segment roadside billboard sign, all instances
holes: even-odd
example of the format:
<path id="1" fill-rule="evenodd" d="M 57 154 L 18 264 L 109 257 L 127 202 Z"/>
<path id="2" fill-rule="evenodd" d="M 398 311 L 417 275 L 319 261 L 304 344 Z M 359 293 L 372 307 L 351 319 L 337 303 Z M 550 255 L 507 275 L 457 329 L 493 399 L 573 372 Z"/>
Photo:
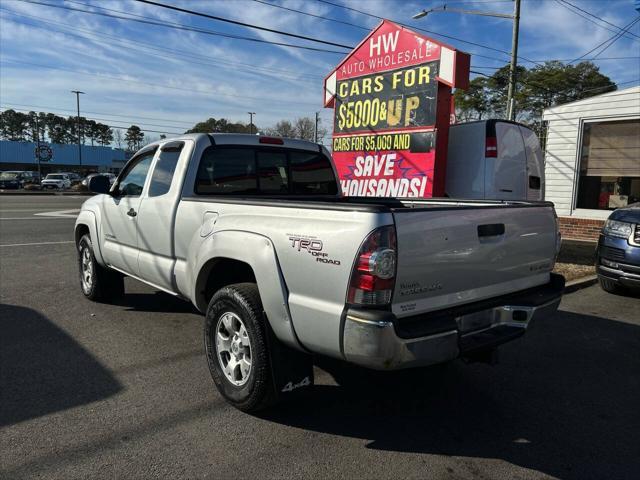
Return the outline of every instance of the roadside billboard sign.
<path id="1" fill-rule="evenodd" d="M 385 19 L 337 66 L 325 80 L 325 107 L 334 107 L 333 155 L 344 195 L 353 196 L 433 197 L 443 195 L 448 127 L 451 120 L 451 87 L 467 88 L 470 56 Z"/>
<path id="2" fill-rule="evenodd" d="M 53 153 L 52 149 L 47 145 L 40 145 L 36 147 L 35 151 L 35 155 L 37 159 L 41 162 L 48 162 L 52 159 Z"/>

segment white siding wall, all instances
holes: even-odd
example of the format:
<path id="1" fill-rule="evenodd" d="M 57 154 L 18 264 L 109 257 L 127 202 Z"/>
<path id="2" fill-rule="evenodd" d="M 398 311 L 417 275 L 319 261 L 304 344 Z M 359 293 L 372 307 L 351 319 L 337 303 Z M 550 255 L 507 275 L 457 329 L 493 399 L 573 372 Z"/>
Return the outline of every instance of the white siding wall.
<path id="1" fill-rule="evenodd" d="M 543 118 L 549 122 L 548 126 L 545 165 L 546 189 L 546 200 L 554 202 L 558 215 L 563 216 L 573 215 L 578 217 L 593 218 L 607 217 L 610 211 L 584 210 L 573 211 L 574 193 L 577 184 L 578 158 L 580 150 L 582 125 L 583 121 L 596 120 L 634 118 L 640 117 L 640 86 L 627 89 L 616 91 L 575 102 L 551 108 L 544 111 Z"/>

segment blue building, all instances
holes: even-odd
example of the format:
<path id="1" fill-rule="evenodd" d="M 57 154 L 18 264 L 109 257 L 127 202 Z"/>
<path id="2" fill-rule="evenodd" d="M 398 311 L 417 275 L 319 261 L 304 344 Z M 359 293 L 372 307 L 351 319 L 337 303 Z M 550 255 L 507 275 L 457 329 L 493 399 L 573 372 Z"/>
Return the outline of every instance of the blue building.
<path id="1" fill-rule="evenodd" d="M 80 167 L 78 147 L 76 144 L 48 144 L 41 141 L 41 145 L 49 145 L 53 154 L 50 162 L 41 162 L 42 173 L 47 173 L 59 171 L 74 171 L 86 173 L 90 171 L 109 172 L 118 172 L 124 165 L 127 158 L 124 150 L 108 147 L 82 145 L 82 163 Z M 32 142 L 0 141 L 0 170 L 30 170 L 34 171 L 38 169 L 38 164 L 35 155 L 36 144 Z"/>

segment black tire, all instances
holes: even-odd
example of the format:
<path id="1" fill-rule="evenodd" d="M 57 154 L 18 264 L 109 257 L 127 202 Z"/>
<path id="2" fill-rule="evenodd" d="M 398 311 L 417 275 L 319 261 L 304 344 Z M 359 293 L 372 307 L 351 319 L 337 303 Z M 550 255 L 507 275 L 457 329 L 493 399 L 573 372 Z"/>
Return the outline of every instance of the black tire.
<path id="1" fill-rule="evenodd" d="M 208 305 L 204 331 L 204 339 L 208 366 L 214 382 L 221 395 L 232 405 L 242 411 L 250 413 L 256 412 L 274 404 L 277 400 L 268 349 L 268 332 L 257 285 L 250 283 L 240 283 L 224 287 L 215 293 Z M 228 312 L 236 315 L 245 329 L 250 342 L 250 369 L 242 385 L 233 384 L 224 372 L 224 351 L 219 357 L 217 340 L 218 330 Z"/>
<path id="2" fill-rule="evenodd" d="M 605 291 L 609 293 L 619 293 L 621 289 L 619 285 L 614 281 L 608 278 L 602 276 L 598 276 L 598 278 L 601 288 Z"/>
<path id="3" fill-rule="evenodd" d="M 103 267 L 96 261 L 90 236 L 86 234 L 83 235 L 78 243 L 78 265 L 81 290 L 84 296 L 93 301 L 108 302 L 124 296 L 124 276 L 118 272 Z M 91 265 L 91 270 L 87 273 L 84 267 L 83 261 L 88 261 Z M 82 278 L 88 274 L 91 281 L 86 281 Z M 88 258 L 84 257 L 88 254 Z"/>

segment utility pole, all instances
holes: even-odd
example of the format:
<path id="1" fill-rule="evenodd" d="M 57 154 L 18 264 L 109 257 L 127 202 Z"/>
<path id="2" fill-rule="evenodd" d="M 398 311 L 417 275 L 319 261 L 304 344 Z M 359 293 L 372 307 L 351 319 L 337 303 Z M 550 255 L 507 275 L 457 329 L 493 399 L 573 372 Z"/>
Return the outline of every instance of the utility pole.
<path id="1" fill-rule="evenodd" d="M 448 8 L 446 4 L 440 7 L 432 8 L 428 10 L 423 10 L 413 15 L 412 19 L 419 19 L 425 17 L 429 14 L 435 12 L 449 12 L 511 19 L 513 20 L 512 43 L 511 56 L 509 74 L 507 101 L 507 119 L 511 120 L 515 120 L 515 104 L 514 99 L 515 91 L 518 42 L 519 29 L 520 9 L 521 0 L 514 0 L 514 14 L 509 14 L 453 8 Z"/>
<path id="2" fill-rule="evenodd" d="M 515 99 L 514 99 L 516 87 L 516 77 L 517 59 L 520 12 L 520 0 L 515 0 L 513 19 L 513 24 L 512 43 L 508 90 L 507 101 L 507 120 L 515 120 Z"/>
<path id="3" fill-rule="evenodd" d="M 250 125 L 249 123 L 250 130 L 250 134 L 253 134 L 253 115 L 257 114 L 255 113 L 257 112 L 246 112 L 249 114 L 250 118 Z"/>
<path id="4" fill-rule="evenodd" d="M 38 116 L 39 112 L 35 112 L 35 116 L 36 138 L 36 148 L 37 156 L 36 154 L 38 165 L 38 175 L 40 183 L 42 181 L 41 172 L 40 148 L 40 134 L 39 129 Z"/>
<path id="5" fill-rule="evenodd" d="M 315 143 L 318 143 L 318 130 L 319 116 L 319 112 L 315 112 L 315 120 L 314 139 Z"/>
<path id="6" fill-rule="evenodd" d="M 85 92 L 75 90 L 70 92 L 76 94 L 77 106 L 77 136 L 78 144 L 79 162 L 79 166 L 81 170 L 82 164 L 82 154 L 81 145 L 80 122 L 80 117 L 79 94 L 85 94 Z"/>

